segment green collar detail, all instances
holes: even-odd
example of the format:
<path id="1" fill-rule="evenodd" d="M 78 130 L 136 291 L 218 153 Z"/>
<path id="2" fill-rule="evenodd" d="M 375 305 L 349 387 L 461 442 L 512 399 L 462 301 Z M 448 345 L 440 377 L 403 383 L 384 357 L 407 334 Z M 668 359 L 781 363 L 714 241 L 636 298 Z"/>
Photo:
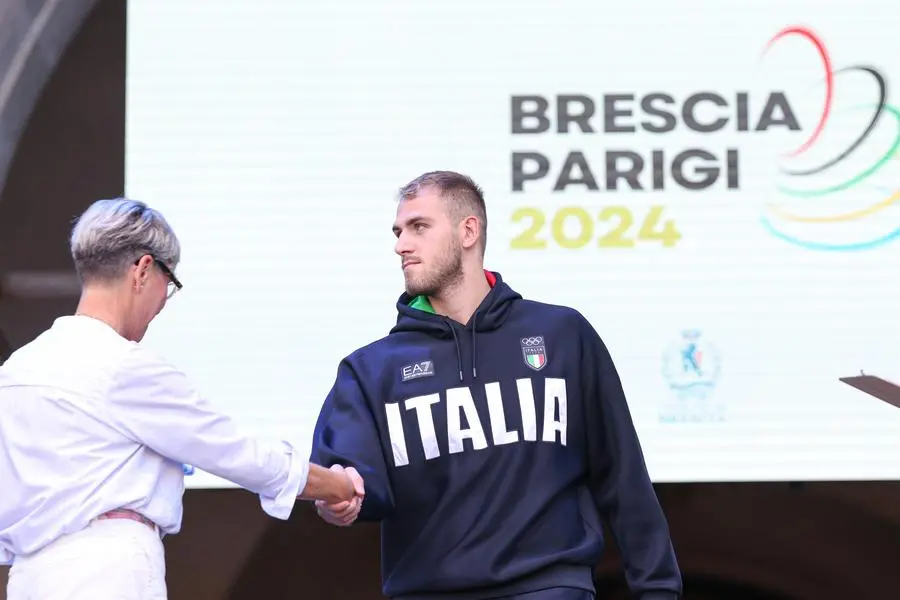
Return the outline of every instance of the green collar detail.
<path id="1" fill-rule="evenodd" d="M 436 314 L 431 304 L 426 296 L 421 295 L 414 298 L 409 304 L 410 307 L 425 312 L 432 314 Z"/>

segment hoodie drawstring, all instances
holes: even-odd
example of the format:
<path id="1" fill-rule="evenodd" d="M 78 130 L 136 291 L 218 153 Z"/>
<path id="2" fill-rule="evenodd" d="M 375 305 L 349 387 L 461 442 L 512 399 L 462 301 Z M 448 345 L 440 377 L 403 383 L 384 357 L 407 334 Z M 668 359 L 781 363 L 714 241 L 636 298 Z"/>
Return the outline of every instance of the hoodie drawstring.
<path id="1" fill-rule="evenodd" d="M 472 330 L 472 365 L 473 379 L 477 379 L 477 351 L 476 338 L 477 322 L 476 320 L 478 312 L 476 308 L 476 310 L 472 316 L 471 320 Z"/>
<path id="2" fill-rule="evenodd" d="M 472 332 L 472 363 L 473 379 L 477 379 L 477 367 L 476 369 L 477 362 L 476 339 L 476 329 L 473 325 Z"/>
<path id="3" fill-rule="evenodd" d="M 463 366 L 461 356 L 461 349 L 456 329 L 450 321 L 444 318 L 444 321 L 450 329 L 456 349 L 458 364 L 458 372 L 460 381 L 463 381 Z M 472 339 L 472 375 L 473 379 L 477 379 L 477 354 L 476 333 L 476 329 L 474 321 L 475 316 L 473 315 L 472 331 L 471 335 Z"/>
<path id="4" fill-rule="evenodd" d="M 458 362 L 458 369 L 459 377 L 460 381 L 463 381 L 463 369 L 461 357 L 461 351 L 458 338 L 455 329 L 450 321 L 444 318 L 444 321 L 449 328 L 453 337 L 456 349 L 457 356 Z"/>

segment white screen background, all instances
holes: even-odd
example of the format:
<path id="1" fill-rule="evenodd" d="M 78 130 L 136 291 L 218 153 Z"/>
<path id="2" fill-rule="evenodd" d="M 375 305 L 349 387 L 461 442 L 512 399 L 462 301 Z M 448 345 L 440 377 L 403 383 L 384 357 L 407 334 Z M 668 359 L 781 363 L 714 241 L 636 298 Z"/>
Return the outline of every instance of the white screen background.
<path id="1" fill-rule="evenodd" d="M 810 46 L 786 39 L 759 68 L 762 47 L 779 29 L 794 23 L 810 24 L 826 41 L 836 68 L 859 63 L 876 65 L 889 79 L 900 76 L 900 56 L 889 52 L 900 17 L 892 3 L 874 0 L 826 5 L 810 1 L 736 3 L 725 11 L 713 0 L 603 4 L 576 1 L 467 3 L 357 0 L 340 2 L 128 0 L 126 193 L 163 211 L 184 244 L 178 274 L 186 286 L 153 323 L 145 342 L 158 349 L 252 435 L 290 438 L 308 448 L 316 417 L 342 357 L 388 333 L 403 283 L 391 230 L 397 188 L 422 172 L 448 168 L 468 173 L 485 188 L 490 228 L 486 264 L 526 297 L 576 307 L 588 317 L 607 343 L 620 372 L 654 481 L 893 479 L 900 477 L 900 411 L 837 381 L 861 370 L 900 382 L 897 266 L 900 242 L 861 252 L 815 252 L 780 242 L 759 226 L 759 213 L 777 190 L 777 153 L 805 139 L 815 121 L 820 66 Z M 602 94 L 717 91 L 733 102 L 735 91 L 749 91 L 754 103 L 774 88 L 785 89 L 805 129 L 799 134 L 722 132 L 699 135 L 681 126 L 667 135 L 510 134 L 510 95 L 588 94 L 601 102 Z M 741 189 L 688 192 L 668 182 L 663 192 L 552 192 L 552 178 L 510 191 L 510 154 L 515 151 L 541 151 L 553 159 L 555 176 L 566 151 L 582 149 L 602 171 L 603 149 L 678 152 L 689 147 L 741 150 Z M 510 242 L 525 226 L 510 217 L 521 206 L 541 207 L 549 217 L 560 207 L 580 206 L 592 213 L 609 204 L 629 206 L 637 217 L 660 204 L 684 236 L 674 249 L 643 243 L 629 249 L 580 249 L 511 250 Z M 720 373 L 702 407 L 721 407 L 723 419 L 667 423 L 660 415 L 679 403 L 664 375 L 666 350 L 695 328 L 716 351 Z M 866 116 L 844 115 L 823 135 L 819 158 L 843 149 Z M 877 235 L 900 225 L 900 208 L 889 207 L 860 231 L 816 229 L 814 235 Z M 871 83 L 836 78 L 835 104 L 872 103 Z M 876 153 L 898 133 L 898 124 L 885 114 L 867 152 Z M 897 157 L 872 180 L 878 188 L 900 189 L 900 161 Z M 224 486 L 228 483 L 200 472 L 186 480 L 190 487 Z M 842 196 L 840 202 L 868 203 L 869 189 Z"/>

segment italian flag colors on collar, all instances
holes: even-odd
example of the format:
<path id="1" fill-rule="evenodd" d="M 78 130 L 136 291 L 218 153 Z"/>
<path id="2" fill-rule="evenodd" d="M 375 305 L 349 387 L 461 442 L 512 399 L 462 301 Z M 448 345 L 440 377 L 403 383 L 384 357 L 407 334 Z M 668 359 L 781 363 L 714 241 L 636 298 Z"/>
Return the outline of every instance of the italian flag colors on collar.
<path id="1" fill-rule="evenodd" d="M 414 298 L 409 304 L 409 307 L 429 313 L 434 314 L 435 312 L 430 302 L 426 296 L 421 295 Z M 492 272 L 485 270 L 485 277 L 492 289 L 496 283 L 496 277 Z"/>

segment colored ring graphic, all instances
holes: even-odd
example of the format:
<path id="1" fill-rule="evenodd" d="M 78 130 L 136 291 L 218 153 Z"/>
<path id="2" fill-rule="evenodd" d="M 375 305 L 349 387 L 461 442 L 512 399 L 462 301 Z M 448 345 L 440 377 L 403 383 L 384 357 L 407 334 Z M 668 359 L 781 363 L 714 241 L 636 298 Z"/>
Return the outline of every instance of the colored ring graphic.
<path id="1" fill-rule="evenodd" d="M 872 68 L 864 66 L 853 66 L 838 70 L 835 74 L 857 71 L 861 71 L 870 74 L 875 80 L 879 88 L 879 100 L 872 118 L 862 134 L 840 154 L 831 160 L 817 167 L 811 169 L 794 171 L 785 169 L 780 169 L 783 173 L 796 176 L 805 176 L 819 173 L 837 164 L 849 156 L 869 137 L 877 124 L 886 104 L 886 83 L 884 77 Z"/>
<path id="2" fill-rule="evenodd" d="M 770 205 L 770 210 L 779 217 L 787 221 L 809 223 L 826 223 L 845 222 L 854 220 L 877 213 L 899 201 L 900 201 L 900 190 L 896 190 L 893 194 L 882 200 L 863 209 L 843 214 L 813 217 L 797 215 L 781 209 L 774 205 Z"/>
<path id="3" fill-rule="evenodd" d="M 769 219 L 763 216 L 761 219 L 763 226 L 768 230 L 770 234 L 782 240 L 797 246 L 813 250 L 826 251 L 853 251 L 868 250 L 889 242 L 894 240 L 900 237 L 900 227 L 881 237 L 867 241 L 844 244 L 833 244 L 814 242 L 808 242 L 786 234 L 780 231 L 773 226 Z"/>
<path id="4" fill-rule="evenodd" d="M 842 183 L 825 188 L 821 188 L 816 190 L 800 190 L 789 188 L 782 185 L 777 188 L 784 194 L 796 197 L 813 197 L 820 196 L 843 190 L 853 186 L 861 182 L 882 168 L 894 155 L 900 147 L 900 134 L 899 132 L 892 145 L 884 155 L 873 165 Z M 891 113 L 895 118 L 900 127 L 900 111 L 893 107 L 888 105 L 884 105 L 883 109 Z M 866 108 L 869 106 L 858 106 L 853 109 Z"/>
<path id="5" fill-rule="evenodd" d="M 885 111 L 891 114 L 898 125 L 898 132 L 890 148 L 873 164 L 841 183 L 818 189 L 803 190 L 785 186 L 778 186 L 780 193 L 797 198 L 819 197 L 846 190 L 861 183 L 881 169 L 893 158 L 900 158 L 900 111 L 887 103 L 887 84 L 884 77 L 873 67 L 856 65 L 833 71 L 829 54 L 824 44 L 814 32 L 804 26 L 787 27 L 774 36 L 767 45 L 764 53 L 768 51 L 775 42 L 789 35 L 797 35 L 811 42 L 817 50 L 825 71 L 825 102 L 822 113 L 810 137 L 800 146 L 786 155 L 796 156 L 808 150 L 820 138 L 833 111 L 835 76 L 850 72 L 864 72 L 874 79 L 878 87 L 878 102 L 872 105 L 856 106 L 852 110 L 875 108 L 873 116 L 861 134 L 838 155 L 817 166 L 800 170 L 780 168 L 780 172 L 790 176 L 803 177 L 821 173 L 845 160 L 860 147 L 871 136 Z M 800 223 L 837 223 L 853 221 L 868 217 L 900 202 L 900 190 L 875 186 L 888 194 L 885 198 L 867 207 L 843 213 L 823 216 L 806 216 L 793 213 L 774 204 L 768 204 L 769 215 L 779 220 Z M 831 243 L 807 241 L 788 234 L 776 228 L 769 216 L 763 214 L 760 218 L 763 227 L 773 236 L 796 246 L 818 251 L 851 251 L 868 250 L 900 238 L 900 225 L 885 235 L 867 241 L 846 243 Z"/>
<path id="6" fill-rule="evenodd" d="M 833 100 L 833 74 L 832 63 L 824 43 L 809 28 L 798 26 L 792 26 L 784 29 L 778 33 L 769 41 L 764 50 L 764 55 L 777 41 L 788 36 L 797 35 L 811 42 L 816 49 L 822 62 L 825 75 L 826 89 L 826 96 L 824 108 L 817 124 L 809 138 L 796 149 L 787 153 L 788 156 L 796 156 L 801 154 L 813 145 L 822 133 L 830 114 Z"/>

